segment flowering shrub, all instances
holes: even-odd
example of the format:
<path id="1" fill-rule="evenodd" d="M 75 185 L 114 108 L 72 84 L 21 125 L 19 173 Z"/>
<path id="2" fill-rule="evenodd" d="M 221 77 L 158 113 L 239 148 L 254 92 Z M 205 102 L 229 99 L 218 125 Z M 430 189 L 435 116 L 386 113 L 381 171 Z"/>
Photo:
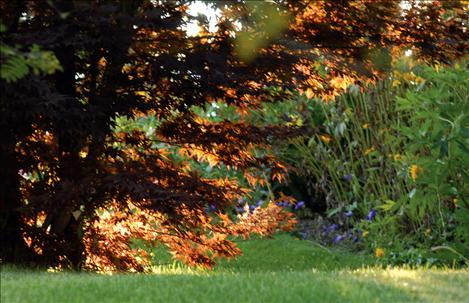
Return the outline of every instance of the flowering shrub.
<path id="1" fill-rule="evenodd" d="M 371 247 L 387 246 L 391 252 L 385 256 L 385 261 L 392 264 L 430 265 L 441 264 L 468 264 L 469 248 L 469 237 L 467 232 L 469 228 L 469 176 L 467 172 L 469 165 L 469 114 L 467 110 L 467 104 L 469 68 L 463 64 L 456 63 L 451 67 L 438 67 L 414 66 L 413 70 L 407 73 L 413 75 L 405 94 L 396 98 L 397 109 L 402 121 L 392 125 L 394 135 L 388 143 L 401 148 L 391 159 L 397 173 L 396 178 L 401 181 L 406 191 L 398 196 L 383 199 L 379 206 L 380 218 L 367 226 L 370 232 L 369 243 Z"/>
<path id="2" fill-rule="evenodd" d="M 451 67 L 430 67 L 417 64 L 408 58 L 395 62 L 396 68 L 389 80 L 361 91 L 357 86 L 349 86 L 349 92 L 328 103 L 317 100 L 309 100 L 310 117 L 305 119 L 319 130 L 318 134 L 294 139 L 289 147 L 283 151 L 283 156 L 307 182 L 311 192 L 324 199 L 327 206 L 326 219 L 312 227 L 300 229 L 301 237 L 307 238 L 312 236 L 323 243 L 365 245 L 383 261 L 395 264 L 408 260 L 413 264 L 440 264 L 435 259 L 467 263 L 469 252 L 469 191 L 469 173 L 469 115 L 467 105 L 469 70 L 466 62 L 456 63 Z M 405 256 L 404 251 L 419 251 Z M 437 252 L 434 247 L 448 247 Z"/>
<path id="3" fill-rule="evenodd" d="M 393 142 L 403 147 L 402 154 L 395 163 L 408 173 L 402 175 L 409 189 L 406 195 L 400 197 L 394 201 L 388 201 L 382 208 L 387 212 L 386 216 L 399 216 L 402 222 L 407 222 L 407 230 L 401 230 L 402 234 L 410 235 L 420 247 L 451 247 L 446 252 L 458 258 L 464 254 L 469 257 L 469 181 L 469 113 L 468 108 L 469 82 L 469 70 L 464 60 L 449 67 L 432 67 L 421 66 L 415 69 L 416 77 L 422 80 L 406 91 L 405 96 L 397 98 L 399 113 L 407 123 L 394 127 L 399 134 Z M 380 230 L 386 230 L 385 225 Z"/>

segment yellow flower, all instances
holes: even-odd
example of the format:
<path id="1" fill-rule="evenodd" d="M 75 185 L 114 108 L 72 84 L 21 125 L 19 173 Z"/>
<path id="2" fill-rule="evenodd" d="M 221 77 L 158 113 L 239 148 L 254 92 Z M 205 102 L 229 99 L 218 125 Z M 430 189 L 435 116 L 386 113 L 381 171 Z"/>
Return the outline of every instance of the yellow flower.
<path id="1" fill-rule="evenodd" d="M 375 251 L 375 256 L 379 258 L 384 257 L 385 254 L 384 249 L 380 248 L 376 248 Z"/>
<path id="2" fill-rule="evenodd" d="M 420 172 L 420 169 L 418 165 L 412 164 L 414 165 L 411 165 L 410 169 L 410 173 L 411 177 L 413 180 L 414 182 L 417 178 L 418 172 Z"/>
<path id="3" fill-rule="evenodd" d="M 364 230 L 362 236 L 365 237 L 369 234 L 369 231 Z"/>
<path id="4" fill-rule="evenodd" d="M 412 72 L 408 73 L 405 73 L 403 76 L 404 80 L 409 81 L 411 81 L 415 79 L 415 74 Z"/>
<path id="5" fill-rule="evenodd" d="M 372 148 L 367 148 L 369 149 L 365 150 L 364 155 L 367 155 L 375 150 L 375 148 L 374 147 L 370 147 Z"/>
<path id="6" fill-rule="evenodd" d="M 379 134 L 382 134 L 388 131 L 388 128 L 383 128 L 379 130 Z"/>
<path id="7" fill-rule="evenodd" d="M 393 156 L 394 160 L 394 161 L 398 161 L 401 160 L 401 155 L 400 154 L 396 154 Z"/>
<path id="8" fill-rule="evenodd" d="M 369 123 L 366 123 L 362 125 L 363 130 L 364 129 L 368 129 L 369 127 Z"/>
<path id="9" fill-rule="evenodd" d="M 327 135 L 320 135 L 320 139 L 326 144 L 327 144 L 331 141 L 331 137 Z"/>
<path id="10" fill-rule="evenodd" d="M 415 78 L 415 82 L 418 84 L 423 83 L 425 80 L 422 78 L 418 76 Z"/>

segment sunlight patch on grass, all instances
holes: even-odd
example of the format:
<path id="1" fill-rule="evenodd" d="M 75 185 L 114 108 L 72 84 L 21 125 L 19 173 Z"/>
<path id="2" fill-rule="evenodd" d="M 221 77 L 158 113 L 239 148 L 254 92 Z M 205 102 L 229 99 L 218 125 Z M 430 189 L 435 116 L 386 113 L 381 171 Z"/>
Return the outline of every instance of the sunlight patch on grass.
<path id="1" fill-rule="evenodd" d="M 176 262 L 175 262 L 170 265 L 162 265 L 152 266 L 150 272 L 150 274 L 159 275 L 181 275 L 198 276 L 202 276 L 211 274 L 211 271 L 207 269 L 202 267 L 198 268 L 194 268 L 186 266 Z"/>

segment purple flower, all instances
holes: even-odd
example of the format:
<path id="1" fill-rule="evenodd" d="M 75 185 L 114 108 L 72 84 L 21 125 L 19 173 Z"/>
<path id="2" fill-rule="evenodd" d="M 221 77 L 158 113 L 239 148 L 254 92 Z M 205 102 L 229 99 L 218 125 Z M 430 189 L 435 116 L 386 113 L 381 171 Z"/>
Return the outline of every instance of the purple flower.
<path id="1" fill-rule="evenodd" d="M 353 212 L 350 210 L 344 213 L 346 217 L 347 217 L 349 218 L 353 216 Z"/>
<path id="2" fill-rule="evenodd" d="M 205 207 L 205 213 L 207 213 L 208 215 L 208 213 L 216 211 L 216 206 L 212 204 L 211 204 Z"/>
<path id="3" fill-rule="evenodd" d="M 235 208 L 236 212 L 241 214 L 245 212 L 243 211 L 245 211 L 243 207 L 239 206 L 241 207 L 237 207 Z"/>
<path id="4" fill-rule="evenodd" d="M 335 224 L 330 225 L 328 228 L 327 228 L 325 232 L 328 233 L 332 232 L 336 230 L 337 230 L 337 225 Z"/>
<path id="5" fill-rule="evenodd" d="M 347 174 L 343 176 L 343 180 L 348 181 L 346 182 L 351 182 L 353 178 L 354 177 L 350 174 Z"/>
<path id="6" fill-rule="evenodd" d="M 294 210 L 297 210 L 305 207 L 305 203 L 304 201 L 300 201 L 295 205 Z"/>
<path id="7" fill-rule="evenodd" d="M 256 204 L 256 208 L 261 206 L 262 205 L 264 201 L 263 200 L 259 200 Z"/>
<path id="8" fill-rule="evenodd" d="M 344 239 L 344 236 L 342 235 L 337 235 L 333 241 L 334 244 L 336 244 L 340 242 Z"/>
<path id="9" fill-rule="evenodd" d="M 368 221 L 372 221 L 373 219 L 376 215 L 376 212 L 373 208 L 368 214 L 366 218 Z"/>

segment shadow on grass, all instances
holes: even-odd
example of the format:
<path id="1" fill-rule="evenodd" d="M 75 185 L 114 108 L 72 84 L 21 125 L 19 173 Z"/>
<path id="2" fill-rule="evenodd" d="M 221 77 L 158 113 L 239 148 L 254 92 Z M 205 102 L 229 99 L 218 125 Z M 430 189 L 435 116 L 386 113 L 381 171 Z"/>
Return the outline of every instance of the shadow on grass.
<path id="1" fill-rule="evenodd" d="M 336 249 L 332 250 L 310 241 L 303 241 L 292 237 L 288 235 L 282 234 L 273 238 L 265 239 L 254 239 L 247 241 L 236 241 L 244 255 L 232 260 L 222 260 L 219 265 L 215 270 L 220 271 L 232 270 L 235 271 L 292 271 L 313 269 L 322 270 L 355 269 L 373 265 L 375 264 L 375 260 L 370 256 L 359 252 L 353 252 Z"/>

